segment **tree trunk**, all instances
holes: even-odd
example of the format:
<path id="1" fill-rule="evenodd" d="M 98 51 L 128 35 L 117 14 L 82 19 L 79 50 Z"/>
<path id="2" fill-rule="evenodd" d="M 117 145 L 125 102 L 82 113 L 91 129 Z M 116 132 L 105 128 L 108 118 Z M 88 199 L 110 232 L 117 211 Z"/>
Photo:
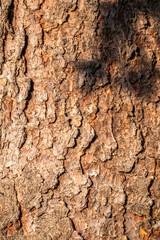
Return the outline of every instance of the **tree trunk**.
<path id="1" fill-rule="evenodd" d="M 160 147 L 159 143 L 160 121 L 160 2 L 156 0 L 26 0 L 0 0 L 0 106 L 0 134 L 1 138 L 0 169 L 0 239 L 67 240 L 78 240 L 82 239 L 95 240 L 115 239 L 120 240 L 156 240 L 160 239 Z"/>

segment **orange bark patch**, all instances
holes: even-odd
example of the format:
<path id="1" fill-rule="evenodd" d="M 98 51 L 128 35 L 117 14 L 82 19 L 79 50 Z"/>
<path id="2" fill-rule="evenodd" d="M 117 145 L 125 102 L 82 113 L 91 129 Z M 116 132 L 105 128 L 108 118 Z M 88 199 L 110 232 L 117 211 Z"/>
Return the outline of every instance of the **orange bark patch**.
<path id="1" fill-rule="evenodd" d="M 8 236 L 13 234 L 14 232 L 15 234 L 16 228 L 14 223 L 8 223 L 5 230 L 6 232 L 7 237 Z"/>
<path id="2" fill-rule="evenodd" d="M 142 228 L 140 228 L 140 239 L 143 240 L 148 240 L 149 238 L 149 234 Z"/>
<path id="3" fill-rule="evenodd" d="M 141 222 L 145 221 L 145 217 L 141 217 L 133 214 L 131 213 L 128 214 L 133 217 L 135 221 Z"/>
<path id="4" fill-rule="evenodd" d="M 22 228 L 24 232 L 24 234 L 27 234 L 33 231 L 32 221 L 32 217 L 30 212 L 21 205 L 22 216 L 21 217 Z"/>

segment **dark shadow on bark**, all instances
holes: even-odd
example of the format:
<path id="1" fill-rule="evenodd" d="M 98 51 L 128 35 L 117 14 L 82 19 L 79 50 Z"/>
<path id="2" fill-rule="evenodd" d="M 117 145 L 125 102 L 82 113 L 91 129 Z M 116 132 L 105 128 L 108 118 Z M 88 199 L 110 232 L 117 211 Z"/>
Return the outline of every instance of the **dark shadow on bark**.
<path id="1" fill-rule="evenodd" d="M 12 0 L 12 2 L 10 6 L 8 11 L 8 15 L 7 19 L 9 19 L 9 23 L 11 27 L 14 15 L 14 0 Z M 13 30 L 13 29 L 12 28 L 12 30 Z"/>
<path id="2" fill-rule="evenodd" d="M 135 93 L 136 97 L 149 98 L 153 95 L 157 94 L 156 84 L 157 78 L 160 74 L 159 70 L 155 68 L 157 61 L 156 50 L 153 52 L 151 44 L 148 40 L 148 29 L 151 27 L 150 18 L 159 23 L 160 21 L 160 0 L 120 0 L 116 3 L 112 3 L 100 2 L 99 6 L 100 16 L 97 21 L 99 22 L 97 32 L 97 49 L 100 53 L 100 57 L 95 58 L 91 61 L 77 61 L 76 65 L 79 75 L 77 86 L 86 94 L 96 88 L 105 86 L 107 84 L 111 84 L 114 88 L 118 84 L 130 91 Z M 155 44 L 160 47 L 159 40 L 159 34 L 154 34 L 160 31 L 158 26 L 152 24 L 153 31 L 152 36 L 155 40 Z M 116 64 L 118 74 L 113 77 L 112 76 L 111 70 Z"/>

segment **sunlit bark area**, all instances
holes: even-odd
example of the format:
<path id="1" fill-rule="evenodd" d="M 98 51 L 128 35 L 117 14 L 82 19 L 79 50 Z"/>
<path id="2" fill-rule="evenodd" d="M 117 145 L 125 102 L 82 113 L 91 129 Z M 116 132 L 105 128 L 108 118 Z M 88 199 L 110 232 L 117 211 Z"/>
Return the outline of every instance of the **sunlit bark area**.
<path id="1" fill-rule="evenodd" d="M 120 240 L 160 240 L 160 0 L 23 0 L 0 0 L 0 157 L 0 239 L 19 240 Z"/>

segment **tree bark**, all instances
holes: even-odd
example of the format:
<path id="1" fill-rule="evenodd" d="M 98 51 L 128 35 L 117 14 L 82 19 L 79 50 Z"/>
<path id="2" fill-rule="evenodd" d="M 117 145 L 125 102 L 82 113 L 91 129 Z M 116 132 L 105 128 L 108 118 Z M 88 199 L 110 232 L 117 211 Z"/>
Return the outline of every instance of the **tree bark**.
<path id="1" fill-rule="evenodd" d="M 160 2 L 155 0 L 54 0 L 0 0 L 0 144 L 1 148 L 0 157 L 0 239 L 67 240 L 78 240 L 82 239 L 95 240 L 115 239 L 120 240 L 155 240 L 160 239 L 160 147 L 159 143 L 160 127 Z"/>

